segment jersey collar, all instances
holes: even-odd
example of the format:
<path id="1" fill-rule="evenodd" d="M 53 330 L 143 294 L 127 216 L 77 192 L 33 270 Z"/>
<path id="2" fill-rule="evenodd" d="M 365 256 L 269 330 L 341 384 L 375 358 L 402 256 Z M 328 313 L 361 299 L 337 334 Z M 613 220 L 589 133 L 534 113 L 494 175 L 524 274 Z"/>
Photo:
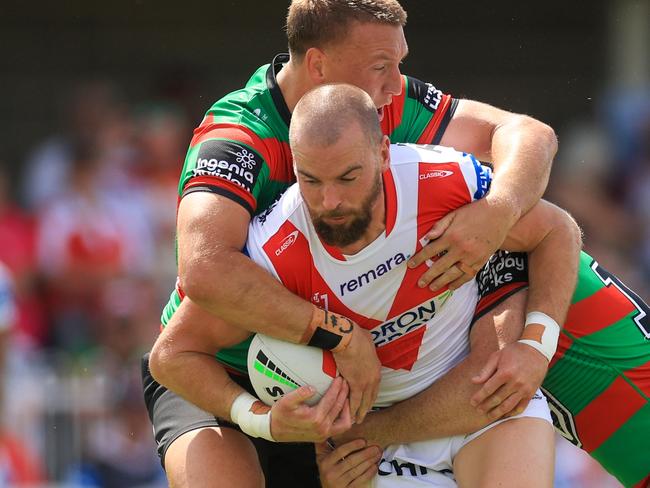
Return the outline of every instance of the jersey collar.
<path id="1" fill-rule="evenodd" d="M 290 124 L 291 118 L 291 114 L 277 82 L 276 74 L 282 69 L 283 65 L 289 62 L 289 53 L 280 53 L 275 56 L 267 71 L 266 76 L 267 86 L 277 111 L 287 126 L 287 128 Z"/>

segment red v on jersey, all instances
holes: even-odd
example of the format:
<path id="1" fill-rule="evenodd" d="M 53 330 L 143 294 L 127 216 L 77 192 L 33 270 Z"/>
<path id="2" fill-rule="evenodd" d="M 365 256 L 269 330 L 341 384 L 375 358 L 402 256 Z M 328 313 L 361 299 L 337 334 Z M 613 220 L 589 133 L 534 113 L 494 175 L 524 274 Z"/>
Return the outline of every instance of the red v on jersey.
<path id="1" fill-rule="evenodd" d="M 325 247 L 316 234 L 297 187 L 290 188 L 271 212 L 251 225 L 247 247 L 252 258 L 273 272 L 288 289 L 322 307 L 345 315 L 371 332 L 380 359 L 386 370 L 383 374 L 379 405 L 397 401 L 420 389 L 445 372 L 469 348 L 467 334 L 478 296 L 475 282 L 469 283 L 453 293 L 446 290 L 436 292 L 416 286 L 424 268 L 409 270 L 406 266 L 407 259 L 421 249 L 420 239 L 444 214 L 472 201 L 477 194 L 479 171 L 468 157 L 451 149 L 398 145 L 391 148 L 391 170 L 384 175 L 386 203 L 387 231 L 355 255 L 343 256 L 339 250 Z"/>

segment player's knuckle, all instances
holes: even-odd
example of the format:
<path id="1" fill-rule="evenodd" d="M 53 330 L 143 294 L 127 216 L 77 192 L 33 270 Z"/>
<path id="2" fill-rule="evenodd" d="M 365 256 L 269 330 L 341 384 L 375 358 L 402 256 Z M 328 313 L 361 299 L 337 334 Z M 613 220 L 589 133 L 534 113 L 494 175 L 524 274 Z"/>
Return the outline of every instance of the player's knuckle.
<path id="1" fill-rule="evenodd" d="M 508 366 L 501 369 L 501 377 L 509 382 L 513 382 L 516 377 L 517 373 L 517 371 L 511 367 Z"/>

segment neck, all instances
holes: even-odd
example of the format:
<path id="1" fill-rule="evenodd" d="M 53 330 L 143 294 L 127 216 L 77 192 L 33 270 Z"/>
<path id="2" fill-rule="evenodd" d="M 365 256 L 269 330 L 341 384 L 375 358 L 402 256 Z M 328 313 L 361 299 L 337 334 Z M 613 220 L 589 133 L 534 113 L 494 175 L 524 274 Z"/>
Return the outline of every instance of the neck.
<path id="1" fill-rule="evenodd" d="M 293 112 L 295 106 L 305 93 L 315 86 L 304 71 L 302 65 L 294 61 L 291 57 L 289 62 L 281 69 L 277 76 L 278 85 L 290 112 Z"/>
<path id="2" fill-rule="evenodd" d="M 386 223 L 385 218 L 386 214 L 385 209 L 385 194 L 382 186 L 380 192 L 372 208 L 372 217 L 368 228 L 362 237 L 357 241 L 347 246 L 339 248 L 342 254 L 349 255 L 353 255 L 361 251 L 378 238 L 386 229 Z"/>

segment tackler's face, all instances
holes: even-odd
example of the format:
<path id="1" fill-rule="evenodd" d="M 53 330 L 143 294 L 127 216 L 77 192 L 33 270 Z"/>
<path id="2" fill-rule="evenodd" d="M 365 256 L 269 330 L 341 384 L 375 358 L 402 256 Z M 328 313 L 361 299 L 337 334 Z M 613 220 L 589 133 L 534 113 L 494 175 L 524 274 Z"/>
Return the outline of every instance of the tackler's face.
<path id="1" fill-rule="evenodd" d="M 323 48 L 325 82 L 343 82 L 352 84 L 361 88 L 370 95 L 382 120 L 384 107 L 391 103 L 393 97 L 402 93 L 402 77 L 399 66 L 409 51 L 402 27 L 384 24 L 372 23 L 353 22 L 343 38 L 330 44 Z"/>

